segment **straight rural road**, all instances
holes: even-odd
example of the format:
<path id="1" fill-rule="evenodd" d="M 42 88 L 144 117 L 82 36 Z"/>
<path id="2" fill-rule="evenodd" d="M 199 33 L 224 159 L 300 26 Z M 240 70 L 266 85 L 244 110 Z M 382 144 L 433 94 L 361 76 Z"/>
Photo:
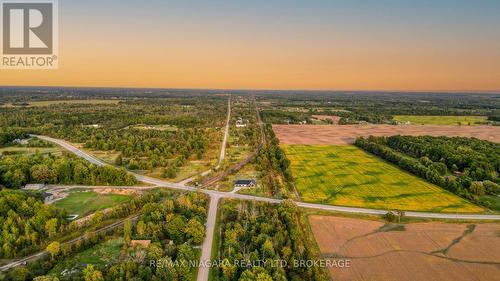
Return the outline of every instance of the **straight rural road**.
<path id="1" fill-rule="evenodd" d="M 215 168 L 216 170 L 220 168 L 222 164 L 225 157 L 225 153 L 227 141 L 229 134 L 230 123 L 231 117 L 231 96 L 229 96 L 228 101 L 228 110 L 226 123 L 224 135 L 219 158 L 218 162 Z"/>
<path id="2" fill-rule="evenodd" d="M 244 200 L 252 200 L 271 203 L 279 203 L 283 200 L 278 199 L 255 196 L 197 188 L 187 186 L 141 175 L 131 172 L 129 172 L 139 180 L 156 186 L 157 187 L 165 187 L 187 191 L 197 191 L 202 192 L 211 196 L 217 196 L 220 198 L 228 198 Z M 433 213 L 427 212 L 405 212 L 405 216 L 411 217 L 422 218 L 448 219 L 465 220 L 500 220 L 500 215 L 472 214 Z M 386 214 L 389 210 L 370 209 L 318 204 L 301 202 L 297 201 L 296 204 L 300 207 L 320 210 L 350 213 L 376 215 L 381 215 Z M 35 136 L 41 139 L 52 142 L 59 145 L 78 156 L 79 156 L 97 165 L 107 165 L 107 164 L 68 143 L 65 141 L 44 136 Z"/>
<path id="3" fill-rule="evenodd" d="M 204 281 L 208 280 L 210 269 L 209 265 L 211 258 L 211 253 L 215 228 L 217 214 L 218 204 L 220 197 L 217 195 L 210 195 L 210 202 L 207 219 L 206 228 L 206 235 L 204 241 L 202 245 L 200 261 L 200 265 L 198 271 L 197 281 Z"/>
<path id="4" fill-rule="evenodd" d="M 223 139 L 221 145 L 220 153 L 218 161 L 216 167 L 215 165 L 215 170 L 219 169 L 222 164 L 225 157 L 225 152 L 227 141 L 229 134 L 230 123 L 231 109 L 231 97 L 230 95 L 228 99 L 228 103 L 227 118 L 225 128 Z M 179 184 L 184 185 L 186 185 L 196 179 L 196 175 L 179 182 Z M 211 169 L 198 174 L 203 177 L 206 176 L 212 172 L 212 169 Z"/>

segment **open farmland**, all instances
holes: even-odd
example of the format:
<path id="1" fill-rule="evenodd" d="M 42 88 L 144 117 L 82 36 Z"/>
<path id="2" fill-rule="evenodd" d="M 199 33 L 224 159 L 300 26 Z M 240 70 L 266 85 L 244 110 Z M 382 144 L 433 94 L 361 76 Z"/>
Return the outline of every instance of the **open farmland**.
<path id="1" fill-rule="evenodd" d="M 457 212 L 466 213 L 481 212 L 482 209 L 442 189 L 381 160 L 353 146 L 320 146 L 284 145 L 284 149 L 291 163 L 292 171 L 297 189 L 304 201 L 308 202 L 357 207 L 380 209 L 444 212 Z"/>
<path id="2" fill-rule="evenodd" d="M 392 228 L 382 222 L 329 216 L 310 216 L 309 221 L 323 257 L 340 259 L 344 258 L 350 260 L 351 267 L 345 268 L 337 268 L 333 267 L 329 269 L 331 278 L 335 280 L 369 280 L 373 281 L 412 280 L 498 280 L 495 276 L 500 276 L 500 252 L 491 249 L 500 249 L 500 224 L 451 224 L 435 222 L 405 224 L 404 227 Z"/>
<path id="3" fill-rule="evenodd" d="M 409 115 L 394 115 L 394 120 L 401 122 L 409 122 L 412 124 L 419 124 L 423 125 L 427 124 L 438 125 L 472 125 L 480 123 L 484 123 L 487 122 L 487 116 L 431 116 Z"/>
<path id="4" fill-rule="evenodd" d="M 452 136 L 473 137 L 493 142 L 500 143 L 500 126 L 488 126 L 484 125 L 472 126 L 456 126 L 434 125 L 344 125 L 340 126 L 332 125 L 273 125 L 273 129 L 282 144 L 314 144 L 318 145 L 337 144 L 353 144 L 357 137 L 376 136 L 406 135 L 421 136 L 427 135 L 434 136 Z"/>

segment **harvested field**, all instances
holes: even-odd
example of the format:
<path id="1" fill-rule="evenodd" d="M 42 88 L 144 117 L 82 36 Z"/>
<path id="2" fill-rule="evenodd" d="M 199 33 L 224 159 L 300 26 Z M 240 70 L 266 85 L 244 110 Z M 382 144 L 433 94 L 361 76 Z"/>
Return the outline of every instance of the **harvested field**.
<path id="1" fill-rule="evenodd" d="M 452 136 L 473 137 L 498 143 L 500 143 L 500 126 L 456 126 L 434 125 L 273 125 L 273 129 L 282 144 L 307 144 L 316 145 L 339 144 L 352 144 L 356 138 L 363 136 L 380 136 L 403 135 L 424 136 L 422 135 L 437 136 Z"/>
<path id="2" fill-rule="evenodd" d="M 500 273 L 500 251 L 493 249 L 500 249 L 500 224 L 452 224 L 436 222 L 405 224 L 403 230 L 391 230 L 381 222 L 350 218 L 327 216 L 310 216 L 309 220 L 322 254 L 326 258 L 349 259 L 351 266 L 347 268 L 337 268 L 333 267 L 329 269 L 332 279 L 337 280 L 382 280 L 386 281 L 397 280 L 497 280 Z"/>

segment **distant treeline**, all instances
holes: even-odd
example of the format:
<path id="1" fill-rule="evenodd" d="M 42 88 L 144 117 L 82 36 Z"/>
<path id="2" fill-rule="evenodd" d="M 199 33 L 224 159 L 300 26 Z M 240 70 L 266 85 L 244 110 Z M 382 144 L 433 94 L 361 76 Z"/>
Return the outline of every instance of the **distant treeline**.
<path id="1" fill-rule="evenodd" d="M 288 111 L 280 110 L 261 110 L 261 116 L 265 123 L 276 124 L 298 124 L 301 122 L 311 123 L 311 113 L 305 112 Z"/>
<path id="2" fill-rule="evenodd" d="M 401 167 L 410 172 L 469 200 L 479 203 L 479 197 L 486 194 L 493 195 L 500 195 L 500 180 L 499 176 L 500 168 L 500 145 L 498 144 L 472 138 L 452 137 L 431 137 L 427 136 L 419 137 L 407 136 L 375 137 L 371 136 L 367 138 L 358 138 L 355 143 L 359 147 Z"/>
<path id="3" fill-rule="evenodd" d="M 124 185 L 133 185 L 137 183 L 137 180 L 123 169 L 119 169 L 109 166 L 102 167 L 92 164 L 85 160 L 77 157 L 68 153 L 64 153 L 60 156 L 37 154 L 32 155 L 6 156 L 0 158 L 0 185 L 10 188 L 18 188 L 30 183 L 51 184 L 71 184 L 94 185 L 113 185 L 117 186 Z"/>
<path id="4" fill-rule="evenodd" d="M 265 132 L 267 140 L 256 159 L 255 160 L 256 167 L 262 174 L 261 178 L 272 194 L 279 197 L 289 198 L 289 193 L 293 188 L 290 184 L 293 178 L 290 166 L 290 161 L 287 157 L 284 151 L 280 148 L 278 139 L 275 135 L 270 124 L 266 124 L 264 132 Z"/>

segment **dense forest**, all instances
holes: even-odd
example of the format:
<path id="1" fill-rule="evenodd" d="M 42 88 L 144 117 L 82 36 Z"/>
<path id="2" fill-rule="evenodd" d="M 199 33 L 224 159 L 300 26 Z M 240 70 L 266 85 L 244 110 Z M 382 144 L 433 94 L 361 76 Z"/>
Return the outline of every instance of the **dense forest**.
<path id="1" fill-rule="evenodd" d="M 31 252 L 38 247 L 46 242 L 46 240 L 54 237 L 66 227 L 68 223 L 64 218 L 65 214 L 63 211 L 52 206 L 44 204 L 41 196 L 33 195 L 23 192 L 4 189 L 0 191 L 0 224 L 2 228 L 2 235 L 0 235 L 0 258 L 10 258 L 24 255 Z"/>
<path id="2" fill-rule="evenodd" d="M 90 163 L 69 153 L 64 152 L 60 155 L 39 153 L 29 154 L 18 153 L 22 151 L 11 151 L 7 150 L 0 153 L 0 186 L 11 188 L 19 188 L 27 184 L 35 183 L 46 184 L 71 184 L 94 185 L 133 185 L 137 183 L 136 178 L 129 174 L 123 169 L 119 169 L 109 166 L 101 167 Z M 42 148 L 53 147 L 54 145 L 48 142 L 35 138 L 31 138 L 21 129 L 17 130 L 13 129 L 0 129 L 0 148 L 4 147 L 27 148 Z"/>
<path id="3" fill-rule="evenodd" d="M 69 274 L 59 275 L 59 280 L 159 280 L 168 280 L 177 281 L 192 280 L 199 257 L 194 247 L 202 242 L 205 234 L 206 206 L 209 200 L 205 195 L 196 193 L 183 194 L 166 191 L 157 191 L 155 196 L 156 202 L 152 200 L 145 201 L 140 211 L 141 215 L 137 221 L 126 220 L 122 229 L 118 232 L 112 233 L 107 236 L 94 237 L 93 241 L 88 241 L 83 245 L 76 245 L 65 251 L 61 251 L 52 257 L 52 266 L 56 264 L 63 264 L 66 269 L 74 266 L 68 258 L 78 252 L 110 239 L 123 238 L 123 245 L 118 262 L 104 266 L 95 264 L 89 264 L 82 270 L 74 270 Z M 146 246 L 138 245 L 132 246 L 131 241 L 136 239 L 151 240 L 150 244 Z M 50 274 L 42 276 L 52 281 L 54 276 Z M 44 272 L 40 270 L 37 275 Z M 99 275 L 98 279 L 92 278 Z"/>
<path id="4" fill-rule="evenodd" d="M 376 137 L 371 136 L 367 138 L 360 138 L 354 143 L 359 147 L 384 159 L 395 164 L 408 171 L 456 194 L 477 203 L 481 203 L 480 197 L 486 194 L 497 196 L 500 192 L 500 145 L 495 143 L 472 138 L 454 137 L 436 137 L 424 136 L 420 137 L 408 136 Z"/>
<path id="5" fill-rule="evenodd" d="M 277 206 L 255 202 L 239 202 L 225 201 L 222 205 L 220 213 L 221 242 L 218 249 L 218 259 L 223 261 L 222 265 L 213 269 L 214 280 L 276 280 L 280 281 L 289 280 L 330 280 L 320 267 L 306 267 L 296 266 L 296 261 L 317 259 L 311 237 L 304 223 L 304 218 L 294 203 L 288 200 Z M 286 262 L 286 266 L 277 266 L 272 262 L 281 260 Z M 252 264 L 248 268 L 241 264 Z"/>
<path id="6" fill-rule="evenodd" d="M 1 128 L 0 129 L 0 147 L 5 146 L 3 145 L 11 144 L 14 140 L 27 138 L 27 134 L 22 130 L 17 129 Z"/>
<path id="7" fill-rule="evenodd" d="M 26 256 L 47 246 L 50 242 L 73 238 L 78 235 L 82 235 L 86 232 L 96 229 L 110 223 L 119 218 L 126 217 L 137 212 L 145 205 L 152 203 L 159 202 L 163 195 L 167 191 L 154 191 L 143 196 L 135 197 L 128 202 L 116 206 L 110 209 L 105 213 L 97 212 L 100 213 L 91 220 L 78 221 L 71 221 L 67 220 L 66 211 L 43 203 L 43 194 L 39 192 L 31 192 L 16 190 L 4 189 L 0 191 L 0 222 L 2 226 L 2 234 L 0 237 L 0 258 L 9 258 Z"/>
<path id="8" fill-rule="evenodd" d="M 10 188 L 18 188 L 30 183 L 55 184 L 71 184 L 94 185 L 112 185 L 119 186 L 136 184 L 137 180 L 123 169 L 119 169 L 109 166 L 102 167 L 90 163 L 85 160 L 68 153 L 63 153 L 61 157 L 49 154 L 42 154 L 11 156 L 3 156 L 0 160 L 0 185 Z"/>
<path id="9" fill-rule="evenodd" d="M 293 178 L 290 166 L 290 162 L 286 155 L 279 145 L 279 141 L 274 132 L 270 124 L 266 124 L 264 130 L 266 137 L 266 141 L 259 153 L 254 161 L 256 167 L 261 173 L 261 179 L 273 196 L 284 198 L 290 198 L 290 193 L 293 189 L 292 182 Z"/>

